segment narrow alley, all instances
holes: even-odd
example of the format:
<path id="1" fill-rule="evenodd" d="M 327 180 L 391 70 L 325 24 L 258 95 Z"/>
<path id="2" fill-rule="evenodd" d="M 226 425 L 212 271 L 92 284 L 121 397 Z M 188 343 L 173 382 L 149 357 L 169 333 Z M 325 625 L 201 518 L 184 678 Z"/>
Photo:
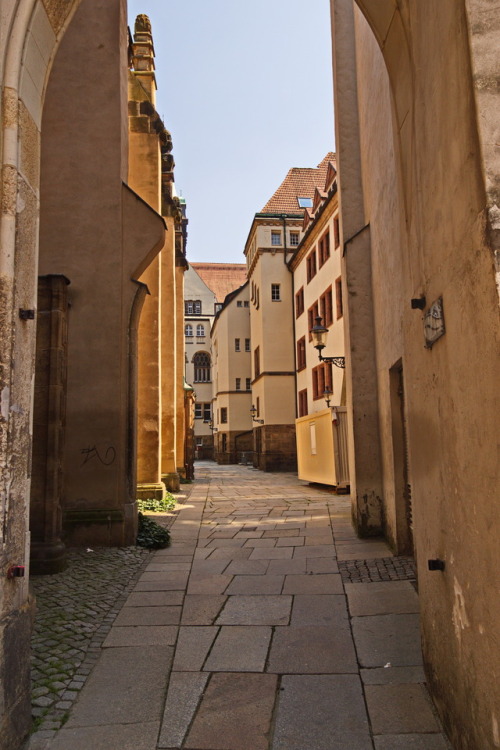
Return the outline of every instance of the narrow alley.
<path id="1" fill-rule="evenodd" d="M 446 750 L 450 747 L 439 726 L 424 684 L 419 635 L 418 605 L 412 560 L 393 556 L 383 540 L 358 540 L 351 527 L 349 499 L 299 481 L 294 474 L 265 474 L 249 467 L 200 462 L 190 496 L 180 509 L 172 528 L 172 546 L 152 554 L 102 645 L 101 653 L 63 728 L 52 737 L 32 736 L 30 750 L 313 750 Z"/>

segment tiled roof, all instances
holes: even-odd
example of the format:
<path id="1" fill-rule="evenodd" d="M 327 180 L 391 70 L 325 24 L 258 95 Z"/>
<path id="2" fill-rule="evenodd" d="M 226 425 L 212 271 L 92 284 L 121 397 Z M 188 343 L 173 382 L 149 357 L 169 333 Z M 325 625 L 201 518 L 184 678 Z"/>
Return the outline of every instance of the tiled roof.
<path id="1" fill-rule="evenodd" d="M 294 168 L 290 169 L 285 179 L 271 198 L 262 209 L 261 213 L 279 213 L 302 214 L 304 209 L 299 207 L 297 197 L 313 198 L 316 187 L 324 191 L 329 162 L 335 165 L 336 159 L 334 152 L 329 152 L 316 168 Z"/>
<path id="2" fill-rule="evenodd" d="M 190 264 L 215 295 L 218 302 L 222 303 L 227 295 L 245 283 L 247 279 L 247 271 L 246 264 L 214 263 L 200 263 L 194 262 Z"/>

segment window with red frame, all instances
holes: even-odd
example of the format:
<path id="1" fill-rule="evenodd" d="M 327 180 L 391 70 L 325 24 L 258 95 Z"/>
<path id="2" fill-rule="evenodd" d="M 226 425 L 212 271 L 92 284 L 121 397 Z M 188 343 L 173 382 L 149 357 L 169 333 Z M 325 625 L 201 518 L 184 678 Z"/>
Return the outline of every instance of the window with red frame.
<path id="1" fill-rule="evenodd" d="M 308 412 L 308 408 L 307 389 L 304 389 L 298 392 L 298 405 L 299 417 L 307 416 Z"/>
<path id="2" fill-rule="evenodd" d="M 323 393 L 327 387 L 333 393 L 333 381 L 332 364 L 328 363 L 323 363 L 312 369 L 313 400 L 317 400 L 323 398 Z"/>
<path id="3" fill-rule="evenodd" d="M 320 314 L 322 318 L 322 322 L 324 326 L 329 327 L 333 322 L 333 314 L 332 291 L 331 285 L 320 297 Z"/>
<path id="4" fill-rule="evenodd" d="M 315 249 L 306 257 L 306 272 L 307 282 L 309 283 L 314 276 L 315 276 L 317 272 L 316 259 L 316 251 Z"/>
<path id="5" fill-rule="evenodd" d="M 306 366 L 306 343 L 305 336 L 297 341 L 297 370 L 303 370 Z"/>
<path id="6" fill-rule="evenodd" d="M 338 277 L 335 282 L 336 306 L 336 312 L 337 320 L 343 316 L 342 290 L 342 282 L 341 277 Z"/>
<path id="7" fill-rule="evenodd" d="M 312 339 L 311 330 L 316 324 L 316 319 L 319 315 L 319 309 L 318 302 L 315 302 L 308 310 L 308 321 L 309 341 L 313 340 Z"/>
<path id="8" fill-rule="evenodd" d="M 305 288 L 301 287 L 295 296 L 296 308 L 296 319 L 304 312 L 304 289 Z"/>
<path id="9" fill-rule="evenodd" d="M 339 221 L 338 217 L 335 217 L 333 222 L 334 232 L 334 241 L 335 249 L 337 249 L 340 245 L 340 232 Z"/>
<path id="10" fill-rule="evenodd" d="M 329 230 L 328 229 L 324 235 L 321 238 L 318 244 L 318 256 L 319 268 L 323 265 L 330 256 L 330 237 Z"/>

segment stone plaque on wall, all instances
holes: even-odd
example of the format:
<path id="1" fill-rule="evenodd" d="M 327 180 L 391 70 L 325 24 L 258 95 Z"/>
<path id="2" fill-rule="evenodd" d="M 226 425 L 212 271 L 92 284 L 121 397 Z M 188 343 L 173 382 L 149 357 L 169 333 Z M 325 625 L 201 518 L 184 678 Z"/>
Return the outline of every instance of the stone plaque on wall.
<path id="1" fill-rule="evenodd" d="M 431 304 L 424 316 L 424 326 L 425 344 L 426 348 L 432 348 L 433 344 L 441 337 L 444 335 L 445 331 L 443 308 L 443 301 L 441 297 Z"/>

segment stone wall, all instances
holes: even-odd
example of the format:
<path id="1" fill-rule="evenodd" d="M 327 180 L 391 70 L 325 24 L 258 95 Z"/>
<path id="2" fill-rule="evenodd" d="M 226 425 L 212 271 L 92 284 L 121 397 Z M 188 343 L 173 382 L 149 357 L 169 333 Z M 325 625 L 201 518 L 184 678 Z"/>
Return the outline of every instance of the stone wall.
<path id="1" fill-rule="evenodd" d="M 263 471 L 297 471 L 297 462 L 295 432 L 295 425 L 286 425 L 265 425 L 254 430 L 254 453 L 253 466 Z"/>

